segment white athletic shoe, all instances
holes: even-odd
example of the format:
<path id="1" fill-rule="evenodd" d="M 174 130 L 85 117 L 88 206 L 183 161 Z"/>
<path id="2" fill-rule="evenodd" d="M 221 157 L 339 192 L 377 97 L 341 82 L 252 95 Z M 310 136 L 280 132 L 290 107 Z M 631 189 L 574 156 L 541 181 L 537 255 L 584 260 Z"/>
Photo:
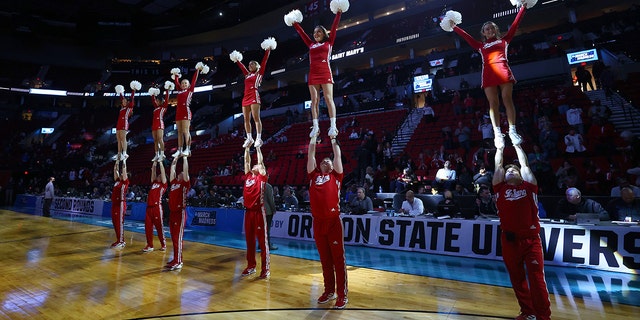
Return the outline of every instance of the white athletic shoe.
<path id="1" fill-rule="evenodd" d="M 152 160 L 150 161 L 154 162 L 158 161 L 159 157 L 158 153 L 156 153 L 156 154 Z"/>
<path id="2" fill-rule="evenodd" d="M 313 126 L 311 131 L 309 135 L 310 138 L 313 138 L 318 136 L 319 134 L 319 127 L 317 126 Z"/>
<path id="3" fill-rule="evenodd" d="M 509 135 L 511 141 L 514 146 L 520 145 L 523 141 L 522 137 L 516 132 L 511 132 L 510 130 Z"/>
<path id="4" fill-rule="evenodd" d="M 117 161 L 121 160 L 120 159 L 119 154 L 114 154 L 116 155 L 112 156 L 112 160 Z"/>
<path id="5" fill-rule="evenodd" d="M 328 130 L 328 135 L 330 138 L 334 138 L 337 137 L 338 133 L 338 131 L 336 127 L 330 127 L 329 132 Z"/>
<path id="6" fill-rule="evenodd" d="M 252 146 L 250 145 L 254 143 L 254 142 L 253 138 L 249 137 L 247 137 L 244 142 L 242 146 L 244 148 L 248 148 L 246 147 Z"/>
<path id="7" fill-rule="evenodd" d="M 172 157 L 175 158 L 180 157 L 182 153 L 182 152 L 179 148 L 173 155 L 172 153 Z"/>
<path id="8" fill-rule="evenodd" d="M 129 156 L 126 152 L 121 155 L 121 160 L 126 160 Z"/>
<path id="9" fill-rule="evenodd" d="M 186 148 L 186 149 L 182 151 L 182 156 L 185 157 L 189 157 L 191 154 L 190 148 Z"/>
<path id="10" fill-rule="evenodd" d="M 162 151 L 159 156 L 158 162 L 159 160 L 159 162 L 164 160 L 165 158 L 166 160 L 166 157 L 164 153 L 164 151 Z"/>
<path id="11" fill-rule="evenodd" d="M 263 144 L 263 140 L 259 138 L 257 138 L 254 143 L 254 147 L 257 148 L 261 147 Z"/>
<path id="12" fill-rule="evenodd" d="M 500 133 L 501 134 L 496 134 L 496 135 L 494 139 L 494 144 L 497 149 L 501 149 L 504 148 L 505 144 L 504 138 L 504 134 Z"/>

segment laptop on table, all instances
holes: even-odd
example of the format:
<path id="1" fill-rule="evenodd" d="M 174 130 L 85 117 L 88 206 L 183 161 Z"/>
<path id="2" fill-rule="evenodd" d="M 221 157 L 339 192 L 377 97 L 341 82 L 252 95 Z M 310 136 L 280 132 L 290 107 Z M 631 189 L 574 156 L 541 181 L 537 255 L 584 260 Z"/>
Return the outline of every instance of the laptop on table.
<path id="1" fill-rule="evenodd" d="M 595 213 L 576 213 L 576 224 L 579 225 L 598 225 L 600 222 L 599 214 Z"/>

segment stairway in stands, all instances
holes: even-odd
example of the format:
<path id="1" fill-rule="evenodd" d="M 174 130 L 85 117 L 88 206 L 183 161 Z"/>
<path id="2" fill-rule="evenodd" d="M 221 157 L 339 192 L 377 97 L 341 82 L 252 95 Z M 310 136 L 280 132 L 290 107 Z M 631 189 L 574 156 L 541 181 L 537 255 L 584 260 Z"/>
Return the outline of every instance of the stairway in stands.
<path id="1" fill-rule="evenodd" d="M 612 114 L 609 120 L 613 125 L 618 133 L 627 130 L 632 132 L 636 136 L 640 136 L 640 111 L 617 93 L 614 93 L 607 97 L 604 90 L 594 90 L 585 92 L 591 101 L 599 99 L 602 105 L 607 107 L 611 110 Z"/>
<path id="2" fill-rule="evenodd" d="M 423 110 L 414 108 L 407 116 L 397 130 L 396 135 L 392 142 L 392 148 L 393 156 L 396 156 L 401 153 L 409 142 L 415 130 L 420 123 L 422 119 L 423 115 Z"/>

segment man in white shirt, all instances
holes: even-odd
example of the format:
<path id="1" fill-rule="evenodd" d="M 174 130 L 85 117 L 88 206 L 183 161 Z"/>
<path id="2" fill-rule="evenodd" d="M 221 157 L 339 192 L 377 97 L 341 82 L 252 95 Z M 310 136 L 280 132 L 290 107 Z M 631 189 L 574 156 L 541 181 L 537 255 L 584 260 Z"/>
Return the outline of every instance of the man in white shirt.
<path id="1" fill-rule="evenodd" d="M 567 110 L 566 115 L 567 123 L 571 126 L 575 128 L 577 132 L 581 134 L 581 135 L 584 134 L 584 124 L 582 118 L 582 116 L 583 110 L 576 105 L 571 105 L 571 109 Z"/>
<path id="2" fill-rule="evenodd" d="M 406 192 L 406 200 L 402 202 L 401 213 L 413 216 L 421 215 L 424 211 L 424 206 L 422 200 L 417 197 L 416 199 L 413 191 L 410 190 Z"/>
<path id="3" fill-rule="evenodd" d="M 55 177 L 50 177 L 48 182 L 45 187 L 44 199 L 43 210 L 43 216 L 48 217 L 50 217 L 50 210 L 53 199 L 55 195 L 53 182 L 55 181 Z"/>
<path id="4" fill-rule="evenodd" d="M 451 168 L 451 164 L 448 159 L 444 164 L 444 168 L 439 169 L 436 174 L 435 178 L 436 182 L 440 185 L 441 188 L 446 189 L 452 190 L 452 186 L 453 187 L 456 180 L 456 171 Z"/>

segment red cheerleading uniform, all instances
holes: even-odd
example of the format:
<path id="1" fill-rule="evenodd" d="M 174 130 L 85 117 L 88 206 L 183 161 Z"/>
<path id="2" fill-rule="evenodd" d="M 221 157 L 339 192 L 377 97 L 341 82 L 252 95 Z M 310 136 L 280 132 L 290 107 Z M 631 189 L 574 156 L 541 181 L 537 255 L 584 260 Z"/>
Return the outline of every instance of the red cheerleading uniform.
<path id="1" fill-rule="evenodd" d="M 482 57 L 483 63 L 481 86 L 482 88 L 498 86 L 505 83 L 515 83 L 516 81 L 508 64 L 507 53 L 509 44 L 513 38 L 523 15 L 527 8 L 523 6 L 518 13 L 514 21 L 506 34 L 501 38 L 496 38 L 488 39 L 484 42 L 476 40 L 461 28 L 456 26 L 452 29 L 465 40 L 473 49 L 478 50 Z"/>
<path id="2" fill-rule="evenodd" d="M 529 315 L 535 315 L 537 319 L 550 319 L 550 302 L 544 274 L 544 262 L 540 235 L 537 199 L 538 186 L 525 181 L 518 185 L 512 185 L 502 182 L 493 186 L 496 193 L 496 203 L 502 231 L 501 238 L 503 260 L 508 271 L 512 285 L 522 313 Z"/>
<path id="3" fill-rule="evenodd" d="M 112 190 L 111 199 L 112 203 L 111 212 L 112 221 L 114 229 L 116 236 L 116 242 L 124 242 L 124 218 L 126 211 L 127 206 L 126 201 L 126 196 L 129 183 L 129 179 L 122 181 L 117 179 Z"/>
<path id="4" fill-rule="evenodd" d="M 343 228 L 340 213 L 339 198 L 341 185 L 344 174 L 333 171 L 324 175 L 319 168 L 307 174 L 310 182 L 309 189 L 311 210 L 313 218 L 313 228 L 314 238 L 319 254 L 322 267 L 325 293 L 337 293 L 339 299 L 346 297 L 348 292 L 347 281 L 346 263 L 343 234 Z"/>
<path id="5" fill-rule="evenodd" d="M 336 32 L 341 16 L 341 12 L 338 12 L 334 19 L 328 40 L 324 42 L 315 42 L 305 33 L 299 23 L 294 22 L 293 25 L 300 36 L 309 49 L 309 54 L 310 68 L 308 78 L 308 85 L 316 85 L 334 83 L 330 63 L 331 54 L 336 36 Z"/>
<path id="6" fill-rule="evenodd" d="M 163 104 L 159 104 L 155 96 L 152 96 L 152 102 L 154 107 L 153 112 L 152 131 L 161 130 L 165 130 L 164 119 L 164 115 L 167 109 L 168 104 L 169 100 L 169 92 L 168 89 L 165 93 L 165 98 Z"/>
<path id="7" fill-rule="evenodd" d="M 270 55 L 270 50 L 266 50 L 262 61 L 260 65 L 260 69 L 256 72 L 250 72 L 240 61 L 236 61 L 236 63 L 239 67 L 243 73 L 245 77 L 244 84 L 244 96 L 242 102 L 242 107 L 248 107 L 254 104 L 261 104 L 260 96 L 258 90 L 258 88 L 261 84 L 266 68 L 266 64 L 268 59 Z"/>
<path id="8" fill-rule="evenodd" d="M 145 220 L 145 233 L 147 242 L 147 246 L 153 248 L 153 228 L 155 227 L 162 248 L 166 245 L 163 229 L 163 209 L 161 199 L 167 188 L 167 183 L 154 182 L 149 190 L 148 197 Z"/>
<path id="9" fill-rule="evenodd" d="M 267 176 L 259 175 L 250 172 L 245 175 L 245 182 L 243 190 L 243 199 L 246 210 L 244 220 L 244 225 L 247 250 L 246 256 L 247 262 L 247 268 L 256 268 L 256 257 L 255 259 L 256 249 L 255 240 L 258 239 L 259 246 L 261 250 L 261 274 L 266 274 L 270 269 L 270 259 L 267 230 L 266 215 L 264 204 L 264 191 L 267 180 Z"/>
<path id="10" fill-rule="evenodd" d="M 182 262 L 182 253 L 184 229 L 186 221 L 186 195 L 190 188 L 190 181 L 179 181 L 175 178 L 171 183 L 169 194 L 170 222 L 170 234 L 172 239 L 173 249 L 173 259 L 176 265 L 177 264 Z"/>
<path id="11" fill-rule="evenodd" d="M 192 114 L 190 109 L 190 105 L 198 76 L 199 70 L 196 69 L 191 82 L 191 86 L 185 90 L 178 91 L 177 97 L 176 116 L 175 121 L 187 120 L 191 120 Z M 174 77 L 174 81 L 176 86 L 176 89 L 180 88 L 180 82 L 178 77 Z"/>
<path id="12" fill-rule="evenodd" d="M 118 118 L 116 126 L 116 130 L 128 130 L 129 128 L 129 124 L 128 120 L 131 116 L 133 112 L 134 102 L 135 91 L 134 90 L 131 94 L 131 101 L 125 106 L 121 106 L 119 112 Z M 121 95 L 121 100 L 125 100 L 124 95 Z"/>

